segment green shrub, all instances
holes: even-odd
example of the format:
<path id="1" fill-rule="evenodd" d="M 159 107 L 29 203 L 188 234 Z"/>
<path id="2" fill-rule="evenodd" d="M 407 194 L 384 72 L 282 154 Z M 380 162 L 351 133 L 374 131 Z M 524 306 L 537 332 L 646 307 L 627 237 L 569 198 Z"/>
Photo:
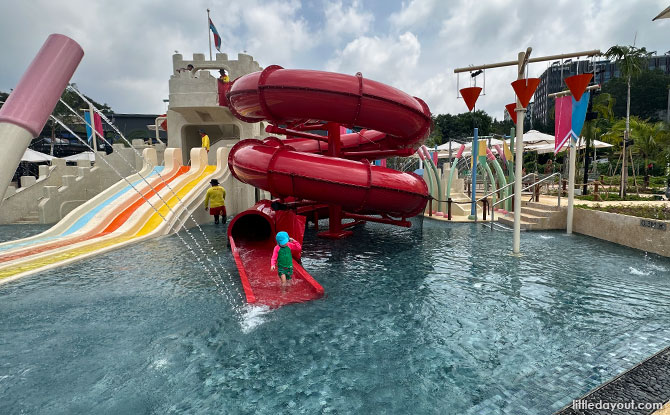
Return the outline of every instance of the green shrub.
<path id="1" fill-rule="evenodd" d="M 661 220 L 670 220 L 670 206 L 665 205 L 659 206 L 652 205 L 630 206 L 614 205 L 602 206 L 598 204 L 590 206 L 580 206 L 580 208 L 609 212 L 645 218 Z"/>

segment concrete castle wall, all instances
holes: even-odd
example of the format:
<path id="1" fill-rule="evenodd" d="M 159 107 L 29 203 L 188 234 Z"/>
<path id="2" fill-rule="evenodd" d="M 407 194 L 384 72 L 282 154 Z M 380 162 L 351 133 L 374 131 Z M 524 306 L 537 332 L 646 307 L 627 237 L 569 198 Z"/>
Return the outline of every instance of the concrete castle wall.
<path id="1" fill-rule="evenodd" d="M 133 140 L 134 149 L 115 143 L 113 152 L 108 155 L 101 151 L 96 155 L 97 161 L 92 168 L 90 161 L 78 161 L 76 166 L 67 166 L 64 159 L 53 159 L 50 166 L 40 166 L 40 174 L 37 180 L 21 179 L 24 186 L 17 190 L 10 188 L 6 193 L 0 211 L 0 224 L 13 223 L 23 221 L 47 224 L 56 223 L 68 213 L 121 179 L 134 173 L 142 168 L 141 152 L 146 146 L 142 140 Z M 165 146 L 155 146 L 161 162 Z"/>

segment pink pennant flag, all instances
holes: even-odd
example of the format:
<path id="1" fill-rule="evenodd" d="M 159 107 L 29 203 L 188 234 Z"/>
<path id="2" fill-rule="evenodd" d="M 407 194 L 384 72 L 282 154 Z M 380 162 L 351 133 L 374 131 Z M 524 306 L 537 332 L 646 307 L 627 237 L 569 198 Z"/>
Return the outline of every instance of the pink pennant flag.
<path id="1" fill-rule="evenodd" d="M 566 96 L 556 99 L 555 106 L 555 147 L 554 154 L 559 152 L 571 136 L 572 118 L 572 96 Z"/>
<path id="2" fill-rule="evenodd" d="M 94 115 L 94 123 L 95 129 L 99 135 L 100 136 L 104 137 L 103 132 L 102 120 L 100 114 L 96 112 Z"/>

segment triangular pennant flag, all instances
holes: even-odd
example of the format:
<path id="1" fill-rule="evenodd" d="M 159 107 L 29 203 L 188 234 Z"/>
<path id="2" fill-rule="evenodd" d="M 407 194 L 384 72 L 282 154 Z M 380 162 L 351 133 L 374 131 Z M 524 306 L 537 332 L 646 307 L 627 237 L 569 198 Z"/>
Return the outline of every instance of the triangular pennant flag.
<path id="1" fill-rule="evenodd" d="M 513 103 L 505 105 L 505 107 L 511 118 L 514 123 L 516 124 L 517 120 L 517 115 L 515 110 L 516 108 L 516 103 Z"/>
<path id="2" fill-rule="evenodd" d="M 527 107 L 536 89 L 540 82 L 540 78 L 525 78 L 527 79 L 522 79 L 512 82 L 511 84 L 523 108 Z"/>
<path id="3" fill-rule="evenodd" d="M 478 98 L 482 88 L 478 87 L 467 87 L 469 88 L 464 88 L 460 90 L 461 95 L 463 98 L 469 110 L 472 111 Z"/>
<path id="4" fill-rule="evenodd" d="M 569 96 L 562 96 L 564 97 L 557 98 L 555 104 L 555 147 L 554 154 L 558 153 L 562 148 L 571 135 L 572 121 L 572 112 L 573 98 Z"/>
<path id="5" fill-rule="evenodd" d="M 586 91 L 583 95 L 581 100 L 577 101 L 572 96 L 572 105 L 571 128 L 571 133 L 576 141 L 579 137 L 583 128 L 588 107 L 590 95 L 590 92 Z"/>
<path id="6" fill-rule="evenodd" d="M 486 157 L 487 153 L 487 148 L 488 150 L 487 144 L 487 140 L 485 139 L 481 139 L 483 140 L 479 140 L 478 149 L 478 156 L 482 157 L 480 156 Z"/>
<path id="7" fill-rule="evenodd" d="M 580 101 L 582 96 L 591 80 L 593 76 L 591 72 L 582 74 L 571 76 L 564 79 L 565 82 L 572 94 L 576 101 Z"/>
<path id="8" fill-rule="evenodd" d="M 505 156 L 507 160 L 512 161 L 514 160 L 514 156 L 510 150 L 510 149 L 506 142 L 503 142 L 503 149 Z"/>

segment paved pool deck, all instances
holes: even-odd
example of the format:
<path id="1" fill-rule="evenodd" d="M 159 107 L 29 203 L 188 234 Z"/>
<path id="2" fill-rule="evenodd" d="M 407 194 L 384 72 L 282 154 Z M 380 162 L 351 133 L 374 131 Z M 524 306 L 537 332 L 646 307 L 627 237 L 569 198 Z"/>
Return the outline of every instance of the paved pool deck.
<path id="1" fill-rule="evenodd" d="M 575 199 L 574 204 L 576 206 L 592 206 L 596 205 L 605 206 L 612 206 L 616 205 L 621 206 L 670 206 L 670 201 L 664 200 L 621 201 L 592 201 Z M 458 223 L 467 223 L 474 222 L 474 220 L 469 219 L 467 215 L 458 215 L 452 214 L 452 221 L 447 220 L 446 211 L 444 215 L 445 216 L 433 214 L 432 216 L 427 213 L 424 214 L 424 217 L 434 220 Z M 540 195 L 539 203 L 549 206 L 558 206 L 559 204 L 557 196 Z M 565 196 L 560 198 L 560 206 L 566 207 L 568 202 L 567 196 Z M 530 194 L 524 194 L 524 200 L 530 199 Z M 478 221 L 482 221 L 483 219 L 481 213 L 478 216 Z M 487 215 L 487 220 L 490 220 L 490 215 Z"/>

